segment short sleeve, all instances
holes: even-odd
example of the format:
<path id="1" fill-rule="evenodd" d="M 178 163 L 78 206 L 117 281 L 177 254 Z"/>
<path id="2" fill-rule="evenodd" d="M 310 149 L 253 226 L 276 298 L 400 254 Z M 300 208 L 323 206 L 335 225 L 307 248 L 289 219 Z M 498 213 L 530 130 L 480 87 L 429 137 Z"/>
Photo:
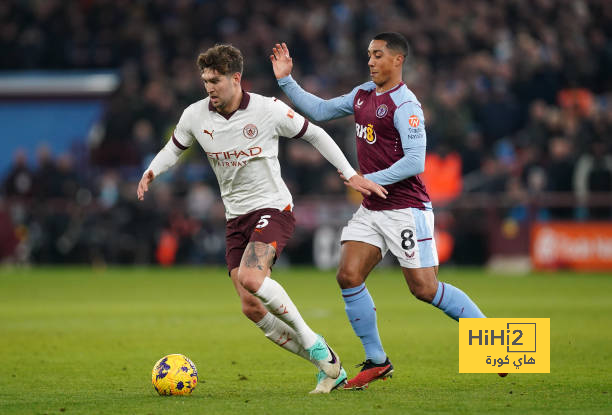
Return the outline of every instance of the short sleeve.
<path id="1" fill-rule="evenodd" d="M 411 101 L 405 101 L 398 106 L 394 114 L 394 124 L 401 137 L 402 147 L 405 149 L 422 146 L 426 146 L 426 137 L 424 113 L 421 107 L 417 102 Z"/>
<path id="2" fill-rule="evenodd" d="M 189 148 L 192 144 L 194 140 L 194 136 L 191 131 L 190 114 L 190 106 L 184 110 L 178 123 L 174 131 L 173 137 L 172 139 L 175 145 L 182 150 Z"/>
<path id="3" fill-rule="evenodd" d="M 275 125 L 276 133 L 280 136 L 291 138 L 300 138 L 305 132 L 308 126 L 308 122 L 302 115 L 298 113 L 283 102 L 275 98 L 274 97 L 271 106 L 271 111 L 275 121 Z"/>

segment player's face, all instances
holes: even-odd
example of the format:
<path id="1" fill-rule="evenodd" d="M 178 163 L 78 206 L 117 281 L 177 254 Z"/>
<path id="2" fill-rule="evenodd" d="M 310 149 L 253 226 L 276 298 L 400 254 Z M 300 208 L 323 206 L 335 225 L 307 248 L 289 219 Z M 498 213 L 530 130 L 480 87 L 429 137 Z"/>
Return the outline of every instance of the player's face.
<path id="1" fill-rule="evenodd" d="M 241 90 L 240 81 L 241 77 L 240 73 L 235 73 L 231 75 L 224 75 L 213 69 L 205 68 L 201 76 L 204 82 L 205 89 L 210 98 L 210 102 L 217 111 L 223 113 L 231 111 L 225 111 L 234 105 L 239 98 Z"/>
<path id="2" fill-rule="evenodd" d="M 384 40 L 372 40 L 369 45 L 368 50 L 368 64 L 372 81 L 378 86 L 383 86 L 389 82 L 395 82 L 394 78 L 399 74 L 401 77 L 401 67 L 403 60 L 403 56 L 388 49 Z"/>

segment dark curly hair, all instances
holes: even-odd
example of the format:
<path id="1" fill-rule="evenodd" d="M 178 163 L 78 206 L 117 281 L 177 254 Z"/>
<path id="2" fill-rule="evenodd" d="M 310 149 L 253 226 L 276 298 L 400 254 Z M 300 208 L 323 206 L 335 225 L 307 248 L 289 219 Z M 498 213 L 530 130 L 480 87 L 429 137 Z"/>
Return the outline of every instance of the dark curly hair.
<path id="1" fill-rule="evenodd" d="M 241 51 L 237 48 L 228 44 L 218 44 L 202 53 L 200 53 L 197 59 L 197 65 L 202 73 L 206 68 L 210 68 L 224 75 L 230 75 L 237 72 L 242 74 L 243 68 L 243 57 Z"/>

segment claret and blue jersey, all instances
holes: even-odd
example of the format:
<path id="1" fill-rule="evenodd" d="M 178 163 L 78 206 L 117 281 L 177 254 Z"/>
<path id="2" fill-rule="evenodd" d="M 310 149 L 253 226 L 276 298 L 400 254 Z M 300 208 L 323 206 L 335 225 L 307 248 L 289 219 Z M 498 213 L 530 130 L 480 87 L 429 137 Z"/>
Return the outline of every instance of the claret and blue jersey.
<path id="1" fill-rule="evenodd" d="M 356 87 L 348 94 L 328 100 L 321 99 L 303 90 L 289 75 L 279 80 L 279 84 L 295 105 L 305 114 L 316 121 L 324 121 L 354 114 L 355 120 L 357 153 L 360 170 L 365 177 L 377 183 L 385 186 L 389 193 L 386 200 L 373 195 L 364 198 L 363 206 L 371 210 L 401 209 L 410 207 L 419 208 L 431 208 L 430 200 L 423 183 L 417 175 L 424 170 L 426 139 L 423 110 L 415 95 L 402 83 L 388 91 L 378 94 L 374 83 L 370 81 Z"/>

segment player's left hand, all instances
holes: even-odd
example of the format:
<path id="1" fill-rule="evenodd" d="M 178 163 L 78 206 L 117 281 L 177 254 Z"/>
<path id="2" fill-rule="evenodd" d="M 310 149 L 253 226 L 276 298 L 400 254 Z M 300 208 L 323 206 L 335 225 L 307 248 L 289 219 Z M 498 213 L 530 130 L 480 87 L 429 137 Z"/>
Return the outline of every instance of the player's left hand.
<path id="1" fill-rule="evenodd" d="M 272 49 L 273 54 L 269 56 L 272 64 L 274 73 L 276 78 L 280 79 L 287 76 L 291 74 L 293 63 L 287 46 L 284 42 L 281 44 L 277 43 Z"/>
<path id="2" fill-rule="evenodd" d="M 339 171 L 340 176 L 344 181 L 345 185 L 352 188 L 360 193 L 365 196 L 369 196 L 373 193 L 382 198 L 385 199 L 388 192 L 384 187 L 370 180 L 365 178 L 359 174 L 356 174 L 347 180 L 345 176 Z"/>

